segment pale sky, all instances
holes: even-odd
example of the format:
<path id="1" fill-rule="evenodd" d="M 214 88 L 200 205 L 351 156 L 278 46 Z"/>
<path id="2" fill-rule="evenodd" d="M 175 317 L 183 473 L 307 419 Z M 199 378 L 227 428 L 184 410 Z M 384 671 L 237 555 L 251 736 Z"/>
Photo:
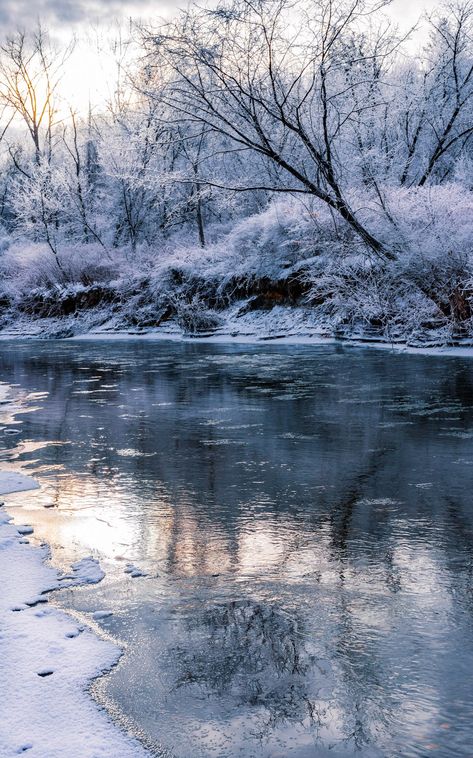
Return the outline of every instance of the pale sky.
<path id="1" fill-rule="evenodd" d="M 165 5 L 172 6 L 176 3 L 171 0 L 116 0 L 32 0 L 0 0 L 0 23 L 4 28 L 22 26 L 26 28 L 40 18 L 44 24 L 54 28 L 64 28 L 77 30 L 90 22 L 95 23 L 107 23 L 114 19 L 159 14 Z"/>
<path id="2" fill-rule="evenodd" d="M 116 19 L 124 19 L 128 17 L 138 17 L 147 18 L 161 15 L 182 4 L 177 0 L 32 0 L 0 0 L 0 24 L 4 29 L 20 26 L 28 27 L 39 17 L 45 24 L 51 27 L 78 31 L 89 23 L 107 24 Z M 392 0 L 392 15 L 402 23 L 413 21 L 425 8 L 434 7 L 437 3 L 433 0 Z"/>
<path id="3" fill-rule="evenodd" d="M 435 8 L 440 6 L 442 0 L 393 0 L 389 12 L 393 19 L 402 27 L 408 28 L 414 24 L 422 13 L 431 11 Z"/>

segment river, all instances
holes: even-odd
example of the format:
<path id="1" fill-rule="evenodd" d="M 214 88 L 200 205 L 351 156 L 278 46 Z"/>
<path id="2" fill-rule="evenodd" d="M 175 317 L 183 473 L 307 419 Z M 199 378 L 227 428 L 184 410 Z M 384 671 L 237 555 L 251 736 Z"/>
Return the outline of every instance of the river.
<path id="1" fill-rule="evenodd" d="M 89 553 L 100 559 L 107 576 L 100 585 L 58 592 L 55 599 L 65 608 L 87 614 L 99 610 L 114 612 L 99 624 L 126 647 L 121 663 L 96 687 L 98 697 L 148 737 L 158 754 L 187 758 L 307 758 L 347 756 L 472 756 L 473 732 L 473 361 L 467 358 L 395 354 L 388 351 L 339 346 L 233 345 L 136 340 L 0 343 L 1 380 L 12 386 L 21 409 L 0 439 L 1 462 L 39 479 L 42 489 L 16 496 L 8 508 L 19 521 L 34 524 L 36 536 L 50 543 L 54 562 L 63 567 Z M 132 577 L 130 565 L 145 575 Z"/>

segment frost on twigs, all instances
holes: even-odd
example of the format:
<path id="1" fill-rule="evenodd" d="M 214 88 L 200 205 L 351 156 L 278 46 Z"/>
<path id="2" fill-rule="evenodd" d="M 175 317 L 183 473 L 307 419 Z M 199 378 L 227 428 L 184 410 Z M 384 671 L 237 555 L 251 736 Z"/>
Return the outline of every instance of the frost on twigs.
<path id="1" fill-rule="evenodd" d="M 383 14 L 388 2 L 281 0 L 275 3 L 222 0 L 216 9 L 193 5 L 169 20 L 142 28 L 139 53 L 124 69 L 113 107 L 81 118 L 73 107 L 68 118 L 56 119 L 54 80 L 61 70 L 61 55 L 51 50 L 46 35 L 12 35 L 0 50 L 0 86 L 18 132 L 18 144 L 9 143 L 0 184 L 0 329 L 4 335 L 63 338 L 96 332 L 159 330 L 193 336 L 257 334 L 265 338 L 306 333 L 416 345 L 473 343 L 473 111 L 473 4 L 467 0 L 434 9 L 404 38 Z M 272 311 L 272 324 L 261 334 L 261 313 Z"/>
<path id="2" fill-rule="evenodd" d="M 217 312 L 210 309 L 198 296 L 194 296 L 190 302 L 176 300 L 175 304 L 176 320 L 185 332 L 192 334 L 206 332 L 214 332 L 222 323 L 222 318 Z"/>

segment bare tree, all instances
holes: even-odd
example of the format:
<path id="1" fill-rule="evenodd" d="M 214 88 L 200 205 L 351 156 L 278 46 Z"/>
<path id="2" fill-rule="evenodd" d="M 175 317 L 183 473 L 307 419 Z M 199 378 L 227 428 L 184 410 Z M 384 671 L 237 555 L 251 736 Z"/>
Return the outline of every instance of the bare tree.
<path id="1" fill-rule="evenodd" d="M 21 30 L 9 37 L 0 49 L 0 99 L 6 107 L 23 120 L 34 144 L 36 162 L 39 163 L 41 156 L 51 159 L 53 130 L 57 119 L 57 108 L 58 90 L 65 63 L 73 50 L 73 43 L 62 51 L 54 49 L 47 35 L 39 25 L 35 32 L 29 35 Z"/>
<path id="2" fill-rule="evenodd" d="M 339 214 L 373 252 L 382 259 L 395 258 L 394 253 L 370 232 L 350 205 L 346 193 L 349 152 L 342 153 L 342 143 L 352 121 L 368 106 L 351 97 L 360 82 L 350 83 L 343 75 L 345 67 L 360 60 L 346 61 L 346 39 L 356 35 L 360 24 L 385 3 L 369 6 L 364 0 L 322 0 L 314 4 L 297 3 L 297 7 L 289 0 L 235 0 L 212 11 L 194 9 L 147 37 L 151 64 L 169 80 L 163 97 L 183 122 L 192 122 L 205 130 L 217 133 L 235 149 L 248 152 L 273 164 L 272 180 L 262 188 L 272 191 L 308 193 L 323 201 Z M 387 36 L 377 42 L 376 48 L 354 54 L 380 60 L 394 54 L 397 43 Z M 243 189 L 257 189 L 261 186 L 244 184 Z"/>
<path id="3" fill-rule="evenodd" d="M 73 207 L 77 209 L 82 227 L 84 243 L 96 241 L 103 249 L 108 258 L 111 258 L 108 250 L 96 228 L 91 212 L 92 198 L 95 189 L 92 178 L 93 174 L 92 160 L 93 160 L 90 136 L 90 113 L 89 118 L 87 139 L 84 147 L 80 142 L 80 125 L 76 114 L 71 108 L 69 123 L 63 128 L 63 143 L 72 161 L 73 171 L 69 194 Z"/>
<path id="4" fill-rule="evenodd" d="M 182 130 L 178 127 L 177 131 L 182 151 L 185 158 L 190 164 L 194 180 L 191 185 L 190 200 L 190 204 L 195 213 L 196 223 L 198 231 L 199 243 L 201 247 L 205 247 L 206 244 L 204 222 L 203 205 L 203 192 L 202 183 L 200 177 L 200 166 L 203 150 L 205 137 L 205 133 L 201 131 L 197 139 L 189 138 L 182 134 Z"/>
<path id="5" fill-rule="evenodd" d="M 434 177 L 440 182 L 449 177 L 456 158 L 468 144 L 473 135 L 473 2 L 469 0 L 460 0 L 456 2 L 449 2 L 428 17 L 431 32 L 429 44 L 426 48 L 421 67 L 413 65 L 405 74 L 404 93 L 405 105 L 400 114 L 400 141 L 404 143 L 405 152 L 400 154 L 400 184 L 408 186 L 423 186 Z"/>
<path id="6" fill-rule="evenodd" d="M 423 186 L 435 170 L 442 158 L 470 139 L 473 134 L 472 102 L 473 94 L 473 2 L 450 3 L 440 12 L 430 18 L 433 34 L 432 46 L 439 48 L 434 65 L 430 97 L 431 107 L 428 124 L 431 137 L 431 144 L 427 162 L 418 182 L 419 186 Z"/>

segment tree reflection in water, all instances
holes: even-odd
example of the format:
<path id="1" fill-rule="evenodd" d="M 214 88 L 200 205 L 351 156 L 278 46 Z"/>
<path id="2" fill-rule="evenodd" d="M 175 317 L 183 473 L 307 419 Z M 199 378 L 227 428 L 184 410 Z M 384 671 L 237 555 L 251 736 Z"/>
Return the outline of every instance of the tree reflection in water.
<path id="1" fill-rule="evenodd" d="M 171 652 L 178 662 L 178 676 L 176 687 L 195 685 L 202 688 L 205 694 L 210 693 L 217 695 L 231 692 L 236 699 L 245 704 L 264 706 L 282 717 L 301 717 L 299 702 L 305 699 L 303 681 L 312 663 L 296 621 L 272 607 L 244 599 L 225 603 L 203 611 L 187 621 L 190 640 L 197 638 L 204 645 L 197 650 L 179 645 L 175 646 Z M 208 630 L 208 634 L 200 634 L 202 629 Z"/>

